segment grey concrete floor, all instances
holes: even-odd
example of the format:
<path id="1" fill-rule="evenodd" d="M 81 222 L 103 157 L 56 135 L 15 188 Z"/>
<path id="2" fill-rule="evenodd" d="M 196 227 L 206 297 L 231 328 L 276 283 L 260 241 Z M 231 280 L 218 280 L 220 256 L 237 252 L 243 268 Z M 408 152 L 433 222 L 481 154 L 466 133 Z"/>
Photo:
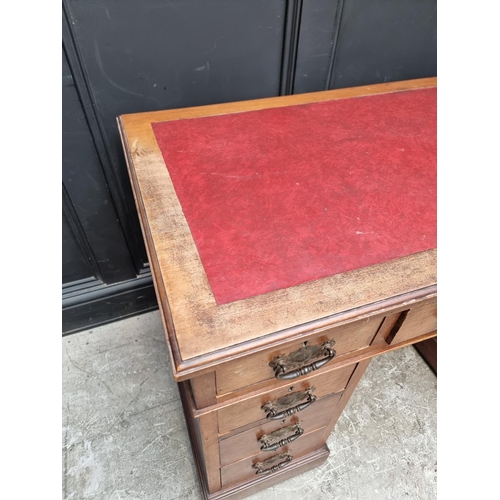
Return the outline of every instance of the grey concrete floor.
<path id="1" fill-rule="evenodd" d="M 171 373 L 158 312 L 153 312 L 63 338 L 63 428 L 62 439 L 64 499 L 121 500 L 195 500 L 201 498 L 188 436 L 178 392 Z M 323 466 L 248 498 L 252 500 L 297 500 L 302 499 L 375 500 L 436 499 L 436 377 L 411 346 L 374 358 L 327 442 L 332 454 Z"/>

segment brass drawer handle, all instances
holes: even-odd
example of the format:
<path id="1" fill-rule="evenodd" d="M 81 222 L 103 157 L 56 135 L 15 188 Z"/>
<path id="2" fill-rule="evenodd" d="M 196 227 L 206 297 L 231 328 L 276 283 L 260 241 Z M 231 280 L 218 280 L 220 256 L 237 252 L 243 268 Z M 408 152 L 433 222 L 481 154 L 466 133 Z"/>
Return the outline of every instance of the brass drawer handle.
<path id="1" fill-rule="evenodd" d="M 315 389 L 315 387 L 308 387 L 305 391 L 288 394 L 275 401 L 270 401 L 264 404 L 262 408 L 266 413 L 266 418 L 273 420 L 283 419 L 298 412 L 302 411 L 311 405 L 317 398 L 312 393 Z M 306 398 L 307 398 L 305 402 L 295 405 L 297 406 L 290 407 L 290 406 Z"/>
<path id="2" fill-rule="evenodd" d="M 301 426 L 299 421 L 298 423 L 281 428 L 275 431 L 268 435 L 266 434 L 262 435 L 258 440 L 262 445 L 260 449 L 263 451 L 273 451 L 278 449 L 294 441 L 300 437 L 304 432 L 303 428 Z M 291 435 L 284 437 L 282 437 L 286 435 L 291 433 Z M 274 440 L 278 439 L 278 441 Z"/>
<path id="3" fill-rule="evenodd" d="M 252 465 L 253 468 L 256 469 L 256 474 L 267 474 L 275 472 L 284 467 L 294 458 L 287 452 L 285 453 L 276 455 L 262 462 L 258 462 Z M 271 465 L 279 460 L 284 460 L 276 465 Z"/>
<path id="4" fill-rule="evenodd" d="M 275 377 L 281 380 L 291 380 L 307 374 L 322 367 L 334 358 L 336 353 L 333 347 L 335 340 L 329 340 L 320 345 L 304 346 L 298 350 L 293 352 L 288 355 L 278 355 L 268 364 L 274 369 Z M 301 366 L 307 363 L 312 359 L 321 356 L 327 356 L 306 366 Z"/>

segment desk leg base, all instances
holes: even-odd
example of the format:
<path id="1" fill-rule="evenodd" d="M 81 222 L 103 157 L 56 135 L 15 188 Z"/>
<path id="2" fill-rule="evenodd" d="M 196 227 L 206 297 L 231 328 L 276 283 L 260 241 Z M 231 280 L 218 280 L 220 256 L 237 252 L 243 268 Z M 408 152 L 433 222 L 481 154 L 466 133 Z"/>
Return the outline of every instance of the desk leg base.
<path id="1" fill-rule="evenodd" d="M 413 344 L 415 348 L 433 371 L 436 376 L 437 374 L 437 336 L 427 340 Z"/>
<path id="2" fill-rule="evenodd" d="M 204 500 L 240 500 L 319 466 L 328 458 L 330 451 L 326 444 L 319 449 L 304 456 L 293 460 L 284 468 L 268 475 L 256 476 L 253 480 L 219 489 L 210 493 L 209 491 L 202 448 L 200 440 L 199 428 L 192 417 L 190 416 L 193 409 L 192 402 L 186 382 L 180 382 L 178 386 L 185 415 L 187 427 L 201 489 L 201 495 Z"/>
<path id="3" fill-rule="evenodd" d="M 266 489 L 319 466 L 324 463 L 329 456 L 330 452 L 326 444 L 322 448 L 303 457 L 293 461 L 284 469 L 266 476 L 257 476 L 254 480 L 220 490 L 211 494 L 204 488 L 204 480 L 200 476 L 200 480 L 202 487 L 202 492 L 204 500 L 241 500 L 262 490 Z"/>

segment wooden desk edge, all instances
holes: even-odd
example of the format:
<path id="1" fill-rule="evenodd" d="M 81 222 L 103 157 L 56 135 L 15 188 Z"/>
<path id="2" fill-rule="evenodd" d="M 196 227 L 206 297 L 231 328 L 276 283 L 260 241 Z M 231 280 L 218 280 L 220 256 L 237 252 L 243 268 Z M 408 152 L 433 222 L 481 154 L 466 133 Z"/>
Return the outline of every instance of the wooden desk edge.
<path id="1" fill-rule="evenodd" d="M 170 352 L 174 377 L 180 381 L 209 370 L 222 361 L 232 360 L 244 355 L 250 351 L 254 352 L 272 345 L 278 345 L 324 324 L 335 324 L 348 321 L 360 315 L 371 315 L 386 308 L 390 308 L 432 295 L 435 291 L 435 283 L 429 282 L 429 285 L 415 291 L 391 297 L 366 305 L 343 311 L 336 311 L 332 314 L 301 323 L 296 326 L 285 328 L 240 340 L 231 345 L 200 355 L 189 356 L 183 360 L 174 325 L 174 320 L 168 300 L 162 273 L 145 208 L 142 193 L 128 139 L 125 122 L 151 121 L 160 121 L 217 114 L 224 112 L 235 112 L 268 107 L 285 106 L 322 100 L 339 99 L 357 96 L 432 87 L 436 85 L 436 78 L 429 78 L 386 84 L 372 85 L 361 87 L 283 97 L 182 109 L 120 116 L 117 120 L 123 145 L 126 152 L 126 160 L 142 230 L 151 267 L 163 323 L 167 336 L 167 344 Z"/>
<path id="2" fill-rule="evenodd" d="M 140 113 L 124 114 L 119 117 L 125 125 L 133 124 L 139 122 L 147 122 L 151 123 L 207 116 L 211 116 L 270 108 L 304 104 L 329 100 L 343 99 L 419 89 L 437 87 L 437 77 L 424 78 L 360 86 L 323 91 L 264 98 L 223 103 Z"/>

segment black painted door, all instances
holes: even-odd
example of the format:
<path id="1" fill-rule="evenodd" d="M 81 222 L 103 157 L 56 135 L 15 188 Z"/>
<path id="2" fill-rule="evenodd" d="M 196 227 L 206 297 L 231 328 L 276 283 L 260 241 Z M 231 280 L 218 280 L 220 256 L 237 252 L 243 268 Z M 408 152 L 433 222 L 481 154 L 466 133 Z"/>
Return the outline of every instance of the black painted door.
<path id="1" fill-rule="evenodd" d="M 152 282 L 116 125 L 116 116 L 125 113 L 192 106 L 425 77 L 436 75 L 436 0 L 263 0 L 64 0 L 63 5 L 63 291 L 63 331 L 69 333 L 156 308 Z"/>

